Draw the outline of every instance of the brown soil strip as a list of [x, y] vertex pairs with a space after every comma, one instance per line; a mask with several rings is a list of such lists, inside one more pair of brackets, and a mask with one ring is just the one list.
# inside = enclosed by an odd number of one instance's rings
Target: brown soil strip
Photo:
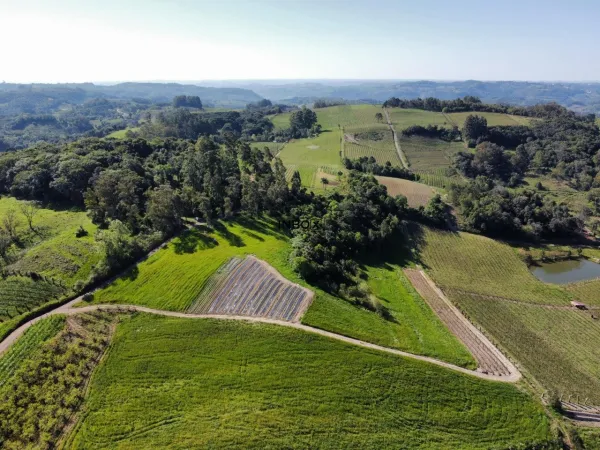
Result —
[[515, 366], [476, 328], [469, 322], [422, 270], [405, 269], [404, 272], [415, 288], [432, 309], [449, 329], [467, 348], [478, 362], [479, 370], [484, 373], [493, 374], [497, 376], [511, 376], [519, 373]]

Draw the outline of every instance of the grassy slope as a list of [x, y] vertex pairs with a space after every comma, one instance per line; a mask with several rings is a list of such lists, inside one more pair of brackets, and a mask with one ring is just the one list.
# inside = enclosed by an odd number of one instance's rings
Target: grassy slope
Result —
[[551, 304], [568, 304], [570, 295], [558, 287], [543, 283], [532, 275], [525, 264], [510, 246], [482, 236], [465, 233], [443, 232], [425, 229], [421, 260], [436, 282], [445, 289], [458, 289], [486, 295], [507, 297], [525, 302]]
[[506, 125], [528, 125], [530, 121], [529, 118], [523, 117], [519, 117], [501, 113], [483, 112], [458, 112], [454, 113], [447, 113], [446, 116], [461, 129], [464, 124], [464, 122], [469, 115], [477, 115], [485, 117], [489, 126]]
[[549, 438], [549, 424], [540, 406], [511, 385], [487, 382], [422, 363], [351, 346], [295, 330], [265, 325], [138, 316], [120, 324], [107, 358], [94, 376], [82, 419], [69, 439], [67, 448], [356, 448], [415, 448], [448, 449], [503, 448], [528, 441], [542, 441]]
[[[29, 230], [26, 220], [19, 210], [20, 201], [9, 197], [0, 198], [0, 217], [10, 209], [14, 209], [17, 213], [20, 223], [18, 234], [25, 248], [19, 252], [18, 259], [10, 267], [17, 270], [36, 272], [62, 280], [68, 285], [87, 278], [93, 266], [100, 261], [101, 256], [99, 247], [94, 240], [94, 234], [97, 227], [93, 224], [85, 212], [76, 211], [41, 209], [34, 219], [33, 223], [36, 233]], [[75, 234], [80, 225], [88, 231], [89, 235], [81, 238], [76, 238]]]
[[[185, 310], [196, 298], [205, 282], [216, 269], [233, 255], [253, 254], [267, 261], [287, 278], [295, 282], [305, 285], [290, 268], [287, 261], [290, 249], [286, 238], [278, 234], [274, 223], [264, 221], [252, 224], [245, 223], [253, 229], [237, 224], [227, 224], [227, 233], [222, 231], [211, 234], [195, 231], [186, 234], [138, 265], [137, 270], [94, 295], [94, 303], [119, 303], [144, 305], [160, 309]], [[472, 365], [473, 361], [461, 344], [448, 332], [421, 299], [402, 285], [398, 267], [388, 270], [373, 269], [376, 276], [372, 280], [374, 293], [381, 296], [381, 301], [396, 318], [395, 322], [384, 319], [374, 312], [352, 305], [348, 302], [311, 287], [317, 294], [303, 321], [307, 324], [383, 345], [440, 358], [461, 365]], [[385, 281], [387, 288], [377, 281], [378, 277]]]
[[465, 151], [464, 145], [460, 142], [448, 142], [437, 139], [424, 138], [416, 136], [410, 137], [404, 137], [400, 136], [400, 144], [403, 151], [409, 160], [411, 169], [418, 172], [435, 172], [441, 169], [445, 169], [450, 166], [452, 155], [460, 151]]
[[388, 108], [390, 119], [396, 131], [399, 135], [403, 129], [413, 125], [419, 125], [423, 126], [430, 125], [437, 125], [451, 127], [452, 125], [444, 115], [438, 112], [437, 112], [414, 109]]
[[425, 206], [435, 193], [435, 191], [430, 187], [426, 185], [408, 180], [398, 178], [379, 176], [375, 176], [379, 183], [386, 186], [388, 195], [393, 196], [402, 195], [406, 197], [409, 205], [410, 206], [415, 208], [419, 206]]

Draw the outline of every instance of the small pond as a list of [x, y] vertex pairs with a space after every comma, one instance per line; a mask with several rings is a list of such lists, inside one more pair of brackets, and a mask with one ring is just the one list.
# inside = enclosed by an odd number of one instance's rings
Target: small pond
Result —
[[549, 283], [564, 284], [582, 281], [600, 277], [600, 264], [584, 259], [578, 260], [570, 260], [548, 263], [542, 263], [531, 268], [532, 273], [540, 280]]

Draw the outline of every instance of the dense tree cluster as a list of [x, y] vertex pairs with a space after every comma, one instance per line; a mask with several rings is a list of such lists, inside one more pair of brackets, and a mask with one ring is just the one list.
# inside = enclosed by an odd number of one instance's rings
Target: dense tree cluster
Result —
[[346, 169], [358, 171], [375, 175], [392, 177], [413, 180], [417, 180], [418, 176], [407, 169], [397, 166], [393, 166], [388, 160], [383, 166], [377, 163], [374, 157], [368, 157], [364, 156], [357, 159], [344, 158], [343, 163]]
[[333, 291], [338, 291], [342, 284], [349, 283], [349, 277], [356, 274], [358, 267], [356, 261], [361, 255], [381, 249], [391, 238], [401, 232], [404, 220], [409, 216], [409, 210], [405, 197], [388, 197], [386, 188], [378, 183], [373, 176], [353, 171], [348, 174], [346, 195], [335, 195], [327, 199], [317, 199], [310, 204], [293, 209], [292, 213], [297, 219], [316, 222], [316, 225], [306, 229], [298, 229], [293, 240], [292, 264], [302, 277]]
[[172, 104], [174, 108], [186, 107], [190, 108], [203, 109], [203, 105], [201, 100], [199, 96], [187, 95], [178, 95], [173, 98]]
[[143, 124], [138, 133], [142, 138], [151, 139], [157, 137], [170, 137], [195, 140], [202, 136], [222, 136], [228, 133], [248, 139], [271, 140], [272, 136], [273, 125], [263, 112], [254, 110], [234, 111], [203, 113], [195, 113], [181, 108], [172, 110], [167, 109], [158, 113], [154, 119]]
[[346, 101], [344, 99], [322, 98], [314, 101], [313, 106], [315, 109], [328, 107], [342, 105], [346, 104]]
[[451, 203], [460, 211], [463, 224], [469, 230], [489, 235], [510, 238], [526, 235], [533, 238], [571, 236], [581, 231], [582, 225], [580, 219], [572, 216], [566, 205], [558, 205], [552, 200], [538, 193], [528, 190], [521, 192], [515, 193], [497, 184], [492, 180], [483, 175], [466, 184], [456, 184], [451, 186], [449, 193]]
[[447, 128], [442, 126], [432, 125], [423, 126], [417, 125], [413, 125], [402, 130], [402, 135], [407, 137], [414, 136], [418, 136], [430, 138], [435, 138], [450, 142], [462, 139], [461, 138], [461, 134], [458, 127]]
[[522, 171], [513, 161], [516, 157], [510, 158], [503, 148], [495, 144], [488, 142], [483, 142], [476, 147], [475, 153], [464, 152], [460, 152], [455, 155], [454, 162], [454, 167], [467, 177], [474, 178], [478, 176], [485, 176], [490, 178], [507, 182], [512, 186], [517, 186], [521, 180]]
[[289, 134], [291, 138], [300, 138], [309, 137], [320, 133], [322, 127], [317, 122], [317, 116], [314, 111], [303, 106], [301, 109], [291, 113], [290, 118], [290, 123]]

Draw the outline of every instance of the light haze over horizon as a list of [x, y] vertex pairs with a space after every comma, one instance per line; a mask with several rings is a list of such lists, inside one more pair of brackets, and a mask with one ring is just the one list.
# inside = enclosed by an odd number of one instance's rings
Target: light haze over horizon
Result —
[[417, 2], [391, 1], [273, 1], [109, 0], [84, 2], [71, 0], [0, 0], [0, 39], [1, 45], [0, 82], [77, 82], [243, 80], [307, 79], [312, 80], [468, 80], [561, 81], [600, 81], [600, 26], [600, 6], [592, 0], [576, 0], [566, 3], [507, 0], [503, 2], [426, 0]]

